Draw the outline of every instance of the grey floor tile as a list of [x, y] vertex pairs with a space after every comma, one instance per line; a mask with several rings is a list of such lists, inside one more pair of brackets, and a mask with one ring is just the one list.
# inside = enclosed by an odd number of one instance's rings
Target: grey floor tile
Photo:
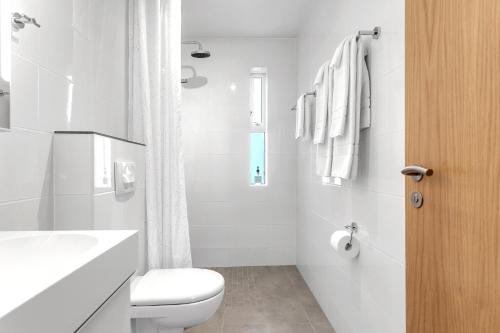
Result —
[[186, 330], [186, 333], [335, 333], [329, 322], [295, 266], [261, 266], [253, 267], [213, 268], [224, 276], [226, 284], [225, 297], [223, 305], [212, 319], [202, 325]]
[[225, 325], [223, 331], [223, 333], [272, 333], [269, 329], [268, 325], [266, 324], [252, 324], [240, 325], [236, 325], [232, 324], [234, 325]]
[[315, 333], [336, 333], [329, 323], [325, 324], [313, 324], [314, 332]]
[[325, 324], [329, 323], [328, 320], [319, 305], [305, 305], [304, 308], [306, 312], [310, 322], [314, 324], [318, 323], [319, 324]]
[[315, 333], [313, 327], [308, 323], [297, 324], [291, 323], [271, 323], [270, 325], [269, 323], [270, 333]]
[[224, 324], [235, 325], [242, 325], [263, 324], [267, 324], [267, 316], [265, 311], [263, 307], [259, 306], [237, 305], [229, 305], [224, 308]]

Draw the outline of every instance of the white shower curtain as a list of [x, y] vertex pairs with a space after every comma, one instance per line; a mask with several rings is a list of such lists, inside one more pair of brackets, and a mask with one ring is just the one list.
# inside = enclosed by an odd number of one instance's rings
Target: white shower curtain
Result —
[[180, 109], [181, 87], [181, 0], [129, 0], [130, 51], [129, 92], [129, 137], [133, 140], [144, 141], [146, 145], [146, 188], [148, 263], [149, 268], [167, 268], [188, 267], [192, 266], [189, 234], [181, 134], [181, 116]]

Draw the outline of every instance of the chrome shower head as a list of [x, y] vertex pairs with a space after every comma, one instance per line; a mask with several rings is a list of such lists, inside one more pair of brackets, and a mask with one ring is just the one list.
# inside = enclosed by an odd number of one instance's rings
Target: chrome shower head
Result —
[[211, 56], [211, 54], [208, 50], [204, 50], [201, 43], [197, 41], [183, 41], [182, 44], [190, 44], [197, 45], [198, 47], [198, 49], [194, 51], [191, 52], [191, 56], [195, 58], [207, 58]]
[[195, 58], [207, 58], [211, 55], [209, 51], [205, 50], [196, 50], [191, 52], [191, 56]]

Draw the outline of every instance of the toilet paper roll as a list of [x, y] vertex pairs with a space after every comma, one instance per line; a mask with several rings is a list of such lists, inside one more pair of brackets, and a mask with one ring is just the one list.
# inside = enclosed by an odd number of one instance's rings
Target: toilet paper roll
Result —
[[335, 231], [332, 235], [330, 241], [331, 245], [339, 255], [345, 258], [350, 259], [354, 258], [358, 255], [360, 250], [360, 246], [359, 242], [356, 238], [352, 237], [351, 248], [345, 246], [349, 243], [350, 237], [350, 232], [344, 231]]

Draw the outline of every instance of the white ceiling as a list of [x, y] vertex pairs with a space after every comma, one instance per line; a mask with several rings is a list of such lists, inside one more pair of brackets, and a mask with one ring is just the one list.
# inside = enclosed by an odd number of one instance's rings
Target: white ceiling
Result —
[[182, 32], [183, 36], [218, 37], [228, 36], [241, 37], [295, 37], [299, 27], [310, 6], [314, 5], [315, 0], [182, 0]]

